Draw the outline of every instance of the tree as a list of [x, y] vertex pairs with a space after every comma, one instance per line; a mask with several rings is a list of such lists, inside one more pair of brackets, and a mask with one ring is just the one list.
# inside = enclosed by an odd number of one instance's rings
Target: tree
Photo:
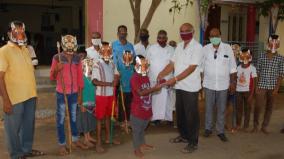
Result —
[[269, 16], [270, 20], [270, 29], [271, 27], [270, 33], [274, 34], [276, 32], [277, 28], [277, 27], [279, 20], [284, 20], [284, 1], [282, 0], [267, 0], [259, 4], [260, 8], [260, 14], [266, 17]]
[[[152, 0], [150, 7], [142, 24], [141, 26], [140, 10], [141, 12], [141, 4], [142, 0], [129, 0], [129, 1], [133, 15], [133, 20], [135, 33], [134, 42], [135, 43], [139, 42], [139, 33], [141, 28], [143, 28], [147, 29], [149, 25], [156, 10], [160, 4], [162, 0]], [[183, 0], [172, 0], [170, 1], [174, 4], [173, 5], [169, 10], [169, 12], [173, 12], [174, 13], [173, 17], [177, 11], [178, 14], [182, 8], [186, 6], [190, 3], [192, 4], [193, 2], [189, 0], [185, 0], [185, 2], [184, 3], [180, 2]]]

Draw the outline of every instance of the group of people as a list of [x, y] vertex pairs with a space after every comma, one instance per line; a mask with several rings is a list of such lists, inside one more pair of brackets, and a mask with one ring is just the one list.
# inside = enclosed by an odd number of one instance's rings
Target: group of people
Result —
[[[140, 29], [140, 42], [133, 46], [127, 39], [127, 27], [123, 25], [118, 26], [117, 31], [118, 40], [111, 43], [103, 41], [99, 32], [93, 33], [91, 41], [92, 45], [82, 53], [77, 52], [78, 43], [75, 36], [69, 35], [62, 36], [61, 43], [58, 47], [58, 53], [53, 57], [50, 73], [50, 80], [56, 80], [56, 114], [57, 136], [60, 155], [68, 155], [73, 146], [83, 149], [94, 147], [98, 153], [104, 152], [103, 142], [107, 144], [120, 144], [119, 138], [114, 133], [114, 122], [117, 118], [126, 132], [131, 129], [135, 157], [143, 158], [145, 150], [155, 148], [145, 142], [145, 131], [151, 121], [156, 124], [160, 121], [173, 121], [173, 112], [175, 111], [177, 126], [179, 134], [176, 138], [169, 139], [171, 143], [187, 143], [181, 151], [185, 153], [192, 153], [198, 149], [198, 145], [200, 125], [199, 94], [203, 88], [205, 95], [205, 128], [203, 136], [208, 137], [213, 134], [213, 125], [215, 125], [217, 134], [221, 141], [227, 142], [229, 138], [225, 135], [226, 115], [228, 97], [232, 97], [233, 115], [232, 131], [239, 131], [243, 127], [244, 131], [248, 131], [253, 98], [255, 97], [254, 116], [252, 132], [257, 132], [259, 128], [259, 119], [260, 109], [265, 107], [264, 119], [260, 129], [263, 133], [268, 134], [268, 127], [274, 103], [274, 97], [278, 93], [284, 74], [284, 57], [279, 54], [277, 50], [280, 45], [280, 38], [276, 35], [269, 36], [266, 52], [260, 54], [255, 67], [252, 63], [252, 52], [247, 48], [240, 49], [238, 43], [232, 46], [221, 41], [221, 31], [217, 28], [210, 29], [210, 43], [204, 46], [194, 39], [194, 27], [189, 23], [183, 23], [180, 28], [179, 32], [182, 42], [177, 44], [173, 41], [169, 42], [166, 30], [157, 31], [157, 44], [149, 44], [149, 33], [147, 29]], [[0, 49], [0, 91], [3, 99], [4, 123], [9, 154], [14, 159], [23, 159], [27, 157], [46, 155], [41, 151], [32, 149], [36, 103], [36, 88], [32, 62], [26, 46], [25, 27], [23, 22], [12, 21], [8, 33], [10, 41]], [[216, 125], [213, 118], [216, 107], [217, 112], [216, 119]], [[102, 135], [102, 128], [106, 128], [104, 139]], [[84, 140], [80, 141], [80, 134], [84, 134]], [[91, 132], [96, 132], [96, 138], [92, 137]], [[66, 132], [63, 124], [67, 124]], [[65, 133], [68, 132], [68, 140]]]

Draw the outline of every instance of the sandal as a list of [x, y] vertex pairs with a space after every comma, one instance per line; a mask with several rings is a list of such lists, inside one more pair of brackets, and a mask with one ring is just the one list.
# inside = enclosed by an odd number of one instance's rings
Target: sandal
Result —
[[172, 138], [168, 141], [171, 143], [187, 143], [188, 141], [180, 136], [179, 136], [175, 138]]
[[24, 155], [24, 157], [35, 157], [47, 155], [43, 152], [38, 150], [32, 150], [32, 151]]

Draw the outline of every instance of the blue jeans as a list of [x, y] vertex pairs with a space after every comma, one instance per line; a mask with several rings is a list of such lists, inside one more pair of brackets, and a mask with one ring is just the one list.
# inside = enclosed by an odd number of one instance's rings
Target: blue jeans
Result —
[[[59, 145], [66, 145], [65, 133], [64, 129], [64, 125], [66, 110], [64, 99], [64, 95], [61, 93], [57, 92], [56, 97], [57, 95], [57, 106], [56, 115], [57, 131], [58, 141]], [[76, 124], [76, 118], [77, 100], [78, 94], [76, 93], [72, 93], [74, 94], [67, 94], [68, 105], [70, 117], [70, 122], [72, 137], [72, 142], [74, 142], [78, 140], [78, 132]]]
[[4, 119], [5, 135], [7, 147], [11, 158], [16, 159], [32, 151], [33, 140], [34, 136], [35, 112], [36, 106], [36, 98], [31, 98], [27, 100], [17, 104], [13, 105], [12, 112], [11, 114], [4, 114]]

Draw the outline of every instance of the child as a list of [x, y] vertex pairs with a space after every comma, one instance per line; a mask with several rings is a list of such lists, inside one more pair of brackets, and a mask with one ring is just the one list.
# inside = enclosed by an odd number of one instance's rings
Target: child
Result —
[[84, 133], [84, 144], [88, 146], [90, 148], [94, 147], [94, 143], [97, 141], [91, 137], [90, 132], [95, 130], [96, 128], [96, 121], [93, 112], [95, 108], [95, 88], [91, 80], [92, 73], [92, 69], [94, 64], [94, 59], [92, 59], [88, 58], [86, 52], [84, 52], [80, 54], [82, 59], [83, 68], [83, 72], [84, 88], [82, 94], [83, 98], [82, 96], [83, 101], [82, 105], [77, 105], [79, 106], [77, 110], [77, 126], [79, 133]]
[[62, 37], [62, 43], [63, 52], [57, 54], [53, 57], [50, 74], [50, 79], [57, 81], [56, 89], [57, 103], [56, 118], [57, 128], [58, 142], [60, 146], [59, 151], [59, 155], [63, 156], [69, 154], [66, 147], [66, 143], [64, 129], [64, 123], [66, 110], [65, 101], [65, 94], [68, 101], [68, 105], [70, 122], [72, 137], [72, 146], [78, 147], [82, 149], [87, 149], [87, 147], [79, 141], [79, 136], [76, 124], [76, 114], [77, 104], [81, 104], [81, 91], [83, 88], [83, 80], [82, 67], [80, 57], [76, 52], [77, 46], [76, 37], [71, 35], [67, 35]]
[[147, 145], [145, 142], [144, 135], [144, 131], [148, 124], [152, 116], [151, 97], [151, 93], [155, 91], [157, 91], [161, 89], [162, 85], [157, 85], [152, 88], [150, 87], [150, 83], [149, 79], [146, 75], [148, 67], [148, 64], [143, 55], [137, 55], [135, 59], [136, 64], [134, 63], [135, 67], [135, 71], [136, 71], [131, 78], [130, 82], [132, 90], [133, 98], [131, 105], [131, 112], [130, 116], [131, 126], [132, 128], [134, 152], [137, 157], [143, 158], [144, 155], [142, 151], [144, 149], [153, 149], [153, 146]]
[[[114, 89], [116, 86], [118, 82], [119, 78], [119, 74], [114, 64], [111, 60], [112, 55], [112, 51], [111, 48], [107, 42], [104, 42], [99, 52], [100, 56], [100, 58], [95, 64], [93, 69], [92, 78], [92, 83], [97, 86], [96, 89], [96, 109], [95, 114], [97, 121], [97, 138], [96, 151], [100, 153], [104, 152], [104, 150], [101, 145], [101, 128], [102, 120], [105, 119], [105, 126], [106, 130], [105, 143], [110, 143], [110, 121], [113, 109], [112, 107], [114, 100], [115, 102], [114, 94], [115, 90]], [[120, 142], [114, 139], [113, 144], [120, 144]]]
[[243, 49], [240, 54], [239, 56], [239, 60], [241, 63], [237, 68], [237, 86], [236, 90], [237, 94], [237, 125], [236, 130], [239, 130], [241, 127], [243, 113], [244, 111], [244, 123], [243, 128], [246, 133], [247, 131], [249, 126], [250, 116], [251, 106], [253, 98], [254, 92], [254, 83], [257, 76], [256, 72], [256, 68], [250, 63], [252, 61], [252, 57], [250, 53], [250, 50], [246, 49]]

